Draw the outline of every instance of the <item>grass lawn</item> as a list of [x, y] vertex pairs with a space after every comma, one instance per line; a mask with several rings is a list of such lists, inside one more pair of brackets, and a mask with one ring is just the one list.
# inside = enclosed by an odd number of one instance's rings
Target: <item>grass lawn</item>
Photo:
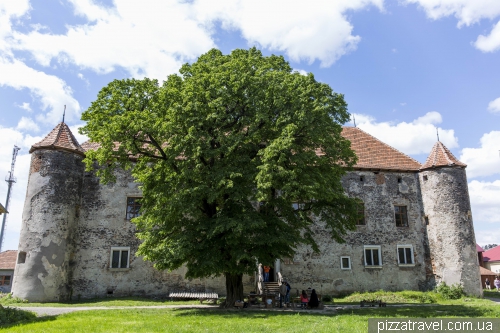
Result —
[[385, 308], [368, 308], [344, 310], [334, 313], [319, 313], [267, 311], [205, 309], [131, 309], [88, 311], [77, 312], [53, 317], [42, 317], [27, 323], [16, 324], [0, 328], [0, 332], [183, 332], [260, 332], [264, 331], [275, 332], [340, 332], [344, 333], [355, 332], [367, 332], [367, 318], [409, 317], [414, 318], [480, 317], [489, 318], [500, 318], [500, 306], [488, 300], [463, 298], [455, 301], [438, 302], [441, 304], [429, 304], [406, 306], [389, 306]]
[[[126, 297], [122, 298], [107, 298], [87, 299], [78, 301], [55, 303], [15, 303], [5, 304], [20, 307], [73, 307], [92, 306], [105, 307], [128, 306], [146, 306], [169, 305], [195, 305], [200, 304], [199, 300], [178, 301], [160, 300], [136, 297]], [[202, 304], [211, 304], [206, 301]]]

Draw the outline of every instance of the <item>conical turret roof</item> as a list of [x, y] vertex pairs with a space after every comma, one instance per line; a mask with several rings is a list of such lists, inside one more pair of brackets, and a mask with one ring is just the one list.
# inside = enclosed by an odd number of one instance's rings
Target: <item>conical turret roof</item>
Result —
[[84, 151], [72, 133], [69, 127], [63, 122], [61, 122], [42, 140], [32, 146], [29, 152], [31, 153], [35, 150], [40, 149], [60, 149], [65, 150], [84, 155]]
[[425, 163], [422, 165], [421, 170], [432, 168], [442, 167], [449, 166], [453, 166], [466, 167], [467, 165], [459, 161], [451, 152], [442, 142], [438, 141], [433, 147], [430, 154], [427, 159]]

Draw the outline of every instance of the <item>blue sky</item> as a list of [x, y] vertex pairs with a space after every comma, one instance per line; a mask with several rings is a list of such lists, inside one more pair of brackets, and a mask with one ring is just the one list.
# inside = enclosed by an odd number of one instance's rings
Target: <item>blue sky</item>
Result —
[[[231, 0], [155, 1], [109, 0], [105, 1], [77, 0], [14, 1], [0, 0], [0, 173], [8, 173], [14, 143], [22, 148], [16, 164], [16, 182], [10, 207], [4, 249], [17, 249], [29, 165], [29, 148], [61, 121], [63, 108], [67, 105], [66, 121], [76, 135], [81, 124], [80, 115], [96, 97], [100, 89], [114, 79], [151, 77], [161, 80], [178, 69], [182, 63], [195, 61], [198, 56], [215, 46], [226, 53], [236, 48], [258, 47], [265, 54], [282, 54], [298, 72], [313, 72], [318, 80], [330, 84], [335, 91], [343, 94], [359, 127], [423, 163], [436, 139], [436, 127], [442, 141], [462, 161], [468, 164], [467, 172], [477, 241], [481, 245], [500, 242], [500, 0], [325, 0], [309, 1]], [[2, 181], [0, 185], [0, 202], [4, 204], [8, 185]], [[78, 135], [80, 142], [86, 139]]]

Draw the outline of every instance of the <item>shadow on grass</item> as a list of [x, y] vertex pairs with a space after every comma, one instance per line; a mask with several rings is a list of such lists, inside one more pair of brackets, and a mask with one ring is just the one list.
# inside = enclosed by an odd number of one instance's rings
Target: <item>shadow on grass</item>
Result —
[[232, 310], [215, 308], [213, 309], [177, 309], [173, 310], [175, 316], [218, 316], [228, 318], [238, 318], [242, 317], [249, 318], [268, 318], [294, 316], [298, 315], [323, 317], [342, 316], [356, 316], [369, 318], [382, 317], [425, 318], [458, 317], [477, 317], [500, 318], [500, 307], [495, 305], [489, 306], [442, 305], [428, 305], [424, 306], [405, 306], [378, 308], [348, 309], [330, 313], [309, 311], [307, 312], [295, 311], [291, 312], [287, 311], [271, 310]]
[[34, 317], [30, 319], [20, 321], [13, 323], [6, 324], [0, 325], [0, 329], [5, 329], [13, 327], [20, 326], [27, 324], [42, 322], [52, 321], [56, 320], [57, 316], [48, 316], [36, 317], [36, 315], [34, 315]]

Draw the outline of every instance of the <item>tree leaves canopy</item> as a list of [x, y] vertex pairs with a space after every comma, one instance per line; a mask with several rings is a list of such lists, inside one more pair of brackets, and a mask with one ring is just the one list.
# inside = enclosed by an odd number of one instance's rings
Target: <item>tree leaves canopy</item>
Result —
[[248, 50], [235, 50], [228, 56], [215, 49], [203, 55], [194, 63], [182, 65], [179, 75], [171, 75], [161, 85], [155, 80], [115, 80], [99, 92], [97, 100], [81, 116], [88, 123], [80, 131], [101, 146], [97, 150], [88, 152], [85, 160], [88, 168], [99, 165], [96, 171], [103, 182], [114, 181], [114, 168], [130, 170], [143, 191], [141, 216], [132, 221], [137, 224], [138, 237], [142, 240], [138, 254], [153, 262], [158, 269], [175, 269], [186, 263], [188, 269], [187, 277], [215, 276], [225, 273], [236, 274], [253, 273], [257, 261], [270, 264], [277, 258], [293, 257], [297, 246], [304, 244], [318, 250], [313, 234], [314, 219], [319, 218], [336, 241], [342, 242], [342, 235], [354, 227], [356, 218], [356, 202], [345, 195], [340, 180], [345, 171], [357, 161], [348, 141], [341, 136], [341, 125], [350, 118], [342, 95], [333, 92], [328, 85], [316, 81], [312, 73], [305, 76], [293, 71], [289, 64], [280, 56], [265, 57], [256, 48]]

